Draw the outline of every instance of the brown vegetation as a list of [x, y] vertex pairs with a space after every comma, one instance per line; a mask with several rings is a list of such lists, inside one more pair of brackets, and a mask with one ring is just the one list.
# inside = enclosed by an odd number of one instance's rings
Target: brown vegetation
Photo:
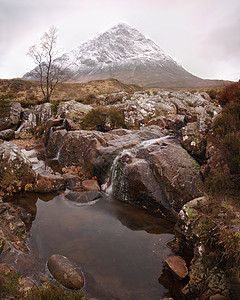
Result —
[[212, 142], [215, 150], [210, 164], [211, 168], [210, 175], [208, 179], [209, 186], [212, 193], [229, 194], [233, 196], [239, 196], [240, 188], [240, 82], [229, 86], [219, 95], [218, 100], [224, 107], [221, 114], [216, 118], [213, 124], [212, 137]]
[[[141, 88], [135, 85], [128, 85], [124, 84], [117, 80], [113, 79], [109, 79], [107, 80], [100, 80], [94, 81], [87, 83], [59, 83], [56, 87], [56, 89], [51, 99], [54, 103], [57, 100], [66, 101], [71, 100], [75, 100], [83, 102], [87, 102], [93, 97], [102, 94], [112, 93], [116, 93], [121, 91], [132, 92], [139, 90], [141, 90]], [[44, 101], [41, 89], [41, 84], [37, 81], [31, 81], [20, 79], [16, 79], [6, 80], [0, 79], [0, 102], [4, 100], [9, 101], [16, 101], [21, 103], [23, 107], [27, 107], [38, 104]]]

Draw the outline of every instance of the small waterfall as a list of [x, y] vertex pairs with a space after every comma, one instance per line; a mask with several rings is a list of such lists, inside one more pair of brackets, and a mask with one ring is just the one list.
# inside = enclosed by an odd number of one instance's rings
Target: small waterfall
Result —
[[144, 147], [148, 147], [154, 144], [169, 138], [170, 137], [172, 137], [168, 135], [158, 138], [146, 140], [142, 142], [134, 147], [127, 149], [123, 149], [121, 153], [114, 158], [116, 159], [114, 159], [111, 167], [109, 176], [106, 182], [101, 186], [101, 190], [110, 196], [112, 194], [114, 182], [118, 176], [120, 165], [120, 161], [124, 160], [123, 164], [124, 163], [130, 163], [133, 157], [134, 159], [137, 149]]
[[157, 143], [164, 140], [169, 138], [170, 137], [172, 136], [168, 135], [166, 136], [164, 136], [159, 138], [147, 140], [140, 143], [138, 147], [145, 147], [155, 144], [153, 143]]
[[131, 150], [129, 149], [124, 149], [120, 154], [116, 156], [113, 162], [110, 170], [110, 174], [107, 180], [101, 187], [102, 191], [106, 193], [107, 195], [111, 195], [113, 190], [113, 185], [116, 178], [117, 178], [119, 165], [120, 160], [124, 157], [127, 160], [133, 158], [133, 153], [129, 151]]

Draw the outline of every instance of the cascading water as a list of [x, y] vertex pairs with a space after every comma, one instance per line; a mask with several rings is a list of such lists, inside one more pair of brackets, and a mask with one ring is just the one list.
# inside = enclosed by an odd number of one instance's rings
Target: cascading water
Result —
[[120, 160], [124, 157], [132, 158], [133, 157], [133, 153], [128, 149], [124, 149], [120, 154], [116, 156], [113, 162], [111, 167], [109, 176], [107, 180], [101, 187], [102, 191], [106, 193], [109, 197], [111, 195], [113, 190], [113, 186], [114, 182], [117, 177], [118, 167], [119, 169], [119, 164]]
[[112, 194], [114, 182], [117, 178], [117, 174], [120, 167], [120, 163], [124, 157], [125, 163], [129, 163], [129, 159], [135, 158], [137, 150], [144, 147], [147, 147], [156, 143], [156, 144], [162, 141], [171, 137], [171, 136], [168, 135], [163, 137], [142, 141], [138, 146], [127, 149], [123, 149], [121, 153], [115, 157], [112, 164], [110, 169], [109, 176], [106, 181], [101, 187], [101, 190], [107, 194], [109, 196]]

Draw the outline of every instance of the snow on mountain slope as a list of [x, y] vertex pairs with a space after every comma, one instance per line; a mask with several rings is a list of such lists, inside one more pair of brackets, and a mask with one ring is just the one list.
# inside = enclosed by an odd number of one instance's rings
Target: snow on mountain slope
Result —
[[[92, 80], [112, 78], [118, 79], [125, 83], [133, 83], [145, 86], [183, 86], [188, 86], [190, 82], [195, 84], [203, 82], [203, 80], [191, 74], [184, 69], [168, 55], [162, 51], [158, 45], [146, 37], [136, 29], [124, 23], [120, 23], [115, 26], [91, 39], [81, 44], [81, 45], [60, 57], [58, 61], [62, 61], [63, 67], [68, 69], [70, 73], [70, 81], [81, 82], [86, 82]], [[32, 71], [23, 76], [27, 79], [34, 79], [34, 72]]]

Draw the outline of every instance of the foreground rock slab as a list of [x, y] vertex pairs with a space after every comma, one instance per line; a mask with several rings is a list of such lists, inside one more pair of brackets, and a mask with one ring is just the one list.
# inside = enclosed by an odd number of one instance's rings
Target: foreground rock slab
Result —
[[169, 257], [164, 258], [165, 262], [177, 279], [181, 280], [185, 278], [188, 274], [188, 270], [186, 266], [186, 262], [179, 256], [169, 256]]
[[64, 256], [56, 254], [53, 254], [49, 259], [47, 263], [48, 268], [51, 273], [56, 280], [65, 287], [71, 289], [77, 289], [77, 290], [82, 288], [84, 284], [84, 280], [83, 276], [73, 263], [72, 263]]

